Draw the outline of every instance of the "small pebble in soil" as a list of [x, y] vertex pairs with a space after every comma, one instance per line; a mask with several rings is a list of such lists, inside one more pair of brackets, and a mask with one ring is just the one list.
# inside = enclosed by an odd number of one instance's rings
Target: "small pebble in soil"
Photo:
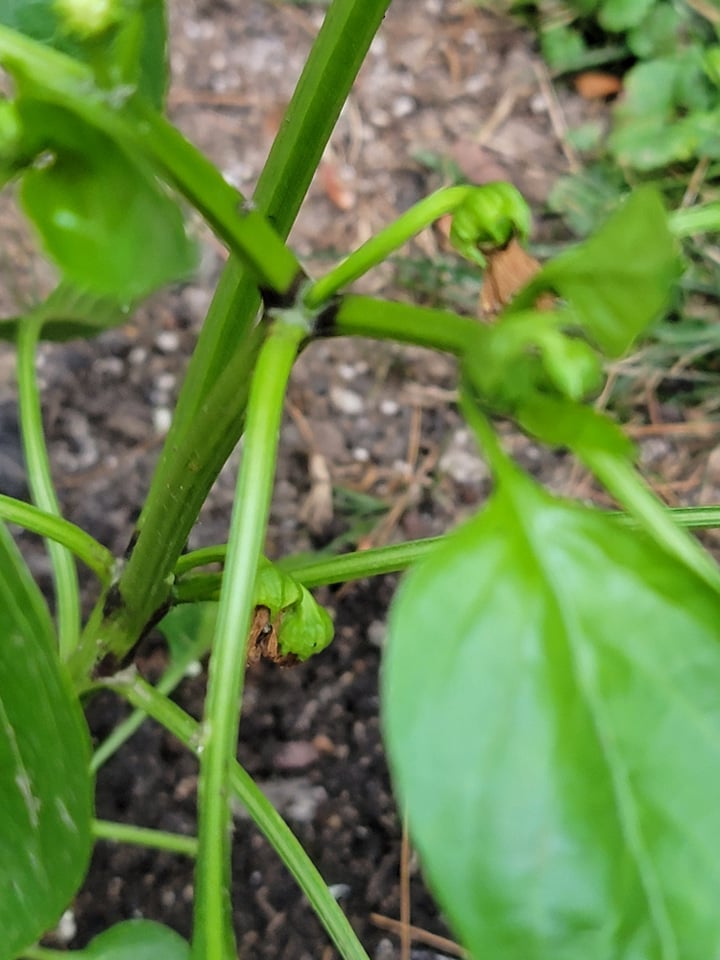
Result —
[[137, 346], [131, 349], [128, 354], [128, 360], [131, 365], [136, 366], [140, 366], [146, 362], [148, 353], [145, 347]]
[[399, 404], [395, 400], [389, 399], [384, 399], [380, 404], [380, 410], [383, 415], [390, 416], [395, 416], [399, 410]]
[[345, 883], [335, 883], [328, 886], [329, 891], [335, 900], [339, 900], [350, 895], [352, 891], [351, 886]]
[[54, 937], [60, 944], [66, 944], [73, 940], [77, 932], [77, 925], [75, 920], [75, 916], [72, 910], [68, 909], [62, 915], [54, 932]]
[[159, 393], [170, 394], [174, 388], [176, 383], [176, 378], [174, 374], [168, 371], [160, 373], [157, 377], [156, 382], [156, 388]]
[[313, 743], [306, 741], [291, 741], [282, 745], [275, 755], [274, 766], [280, 771], [299, 770], [310, 766], [318, 760], [318, 752]]
[[370, 457], [369, 451], [363, 447], [357, 447], [353, 449], [352, 454], [354, 460], [361, 463], [365, 463], [369, 461]]
[[399, 119], [408, 116], [414, 112], [417, 106], [414, 98], [408, 95], [402, 95], [394, 99], [391, 109], [393, 117]]
[[358, 416], [364, 409], [364, 401], [362, 396], [354, 391], [340, 387], [334, 386], [330, 388], [330, 399], [333, 406], [341, 413], [351, 416]]
[[180, 345], [180, 338], [177, 332], [172, 330], [162, 330], [155, 336], [155, 345], [161, 353], [168, 354], [177, 352]]
[[170, 427], [172, 419], [172, 411], [166, 407], [158, 407], [153, 410], [153, 424], [156, 434], [161, 435], [165, 435], [168, 431]]
[[374, 646], [381, 649], [384, 646], [387, 632], [386, 624], [382, 621], [378, 620], [374, 620], [369, 625], [367, 629], [367, 640]]

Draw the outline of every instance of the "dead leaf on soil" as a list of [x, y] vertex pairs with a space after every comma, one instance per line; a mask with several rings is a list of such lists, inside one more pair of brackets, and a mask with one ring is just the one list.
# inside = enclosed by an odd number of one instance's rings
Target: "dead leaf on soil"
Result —
[[622, 79], [614, 75], [603, 71], [586, 71], [574, 77], [574, 84], [579, 95], [585, 99], [603, 99], [618, 95], [622, 89]]

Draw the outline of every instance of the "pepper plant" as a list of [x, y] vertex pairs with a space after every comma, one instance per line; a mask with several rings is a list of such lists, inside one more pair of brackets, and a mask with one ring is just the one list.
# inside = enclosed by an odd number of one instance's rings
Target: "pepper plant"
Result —
[[[394, 602], [382, 681], [384, 729], [394, 781], [429, 882], [460, 941], [477, 958], [704, 960], [720, 952], [720, 570], [686, 527], [719, 525], [720, 507], [669, 511], [648, 491], [633, 466], [635, 451], [618, 426], [591, 404], [603, 380], [603, 359], [621, 356], [666, 308], [682, 268], [676, 230], [653, 189], [637, 191], [592, 238], [545, 265], [491, 325], [455, 313], [348, 293], [346, 287], [437, 218], [452, 214], [451, 241], [479, 270], [512, 240], [526, 240], [531, 223], [525, 201], [510, 184], [452, 187], [425, 198], [319, 279], [310, 277], [285, 241], [328, 137], [390, 0], [332, 0], [252, 200], [242, 197], [164, 116], [166, 33], [163, 0], [5, 0], [0, 6], [0, 60], [14, 86], [0, 105], [0, 158], [4, 182], [16, 182], [21, 205], [62, 278], [51, 295], [24, 315], [0, 322], [0, 333], [16, 345], [20, 414], [32, 504], [0, 495], [0, 518], [47, 537], [55, 583], [54, 617], [4, 525], [0, 529], [0, 956], [49, 960], [55, 952], [38, 944], [82, 883], [94, 838], [105, 836], [196, 856], [192, 943], [157, 922], [125, 921], [98, 936], [80, 955], [94, 959], [144, 956], [224, 960], [236, 956], [229, 895], [232, 795], [242, 802], [294, 876], [343, 959], [367, 957], [336, 901], [292, 833], [234, 757], [246, 661], [265, 654], [283, 664], [319, 653], [332, 639], [332, 623], [308, 591], [314, 587], [414, 566]], [[328, 558], [285, 557], [272, 564], [263, 555], [285, 388], [298, 352], [320, 337], [357, 335], [410, 343], [449, 352], [459, 358], [461, 407], [495, 476], [495, 492], [476, 517], [446, 537]], [[125, 555], [118, 557], [60, 515], [43, 438], [34, 357], [38, 340], [90, 336], [126, 320], [137, 303], [159, 286], [188, 275], [194, 260], [178, 199], [198, 211], [231, 252], [189, 366], [163, 451]], [[159, 721], [200, 758], [198, 836], [186, 837], [93, 820], [93, 774], [145, 714]], [[613, 514], [549, 495], [505, 453], [494, 423], [508, 418], [540, 442], [572, 450], [622, 508]], [[215, 622], [175, 654], [167, 675], [153, 688], [131, 666], [133, 649], [156, 623], [170, 635], [179, 609], [199, 601], [217, 601]], [[241, 435], [243, 450], [228, 544], [187, 553], [182, 549], [212, 484]], [[99, 688], [110, 688], [135, 706], [137, 713], [92, 754], [81, 706]], [[187, 664], [210, 650], [204, 720], [196, 722], [166, 696]], [[88, 619], [81, 620], [76, 562], [97, 575], [99, 597]]]

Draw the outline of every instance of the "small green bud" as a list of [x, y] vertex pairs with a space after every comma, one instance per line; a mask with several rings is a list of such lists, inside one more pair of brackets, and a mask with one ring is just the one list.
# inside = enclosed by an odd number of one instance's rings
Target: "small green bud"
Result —
[[466, 198], [454, 213], [450, 234], [450, 241], [461, 254], [482, 267], [486, 265], [482, 250], [490, 250], [504, 247], [514, 235], [527, 240], [531, 224], [531, 217], [528, 205], [518, 190], [510, 183], [498, 182], [470, 188]]
[[55, 0], [55, 9], [67, 32], [84, 39], [88, 39], [103, 32], [119, 20], [123, 12], [121, 0]]
[[278, 632], [278, 640], [283, 655], [292, 655], [303, 661], [325, 649], [333, 639], [334, 631], [333, 622], [325, 609], [318, 604], [306, 588], [301, 586], [301, 597], [298, 603], [284, 612]]

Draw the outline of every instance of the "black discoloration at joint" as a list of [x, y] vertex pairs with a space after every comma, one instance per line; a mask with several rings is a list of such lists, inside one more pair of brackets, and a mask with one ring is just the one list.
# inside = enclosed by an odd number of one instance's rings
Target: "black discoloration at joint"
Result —
[[136, 527], [133, 532], [124, 553], [124, 560], [128, 560], [132, 553], [139, 538], [140, 530]]
[[117, 583], [111, 585], [105, 598], [103, 609], [103, 619], [107, 620], [113, 616], [124, 605], [124, 601]]
[[112, 676], [120, 670], [124, 666], [118, 660], [116, 656], [112, 654], [108, 654], [97, 664], [93, 672], [93, 679], [97, 680], [105, 677]]
[[342, 301], [341, 297], [336, 297], [327, 304], [327, 305], [316, 317], [313, 324], [313, 337], [329, 337], [337, 335], [337, 317]]
[[159, 607], [157, 609], [148, 620], [143, 628], [138, 641], [139, 642], [146, 638], [155, 626], [161, 621], [172, 606], [172, 602], [169, 598]]
[[309, 278], [301, 268], [295, 276], [288, 290], [284, 294], [271, 289], [260, 287], [260, 293], [266, 310], [281, 309], [289, 309], [296, 303], [298, 295], [302, 286]]
[[[96, 679], [111, 676], [124, 669], [132, 663], [137, 647], [163, 618], [173, 604], [168, 600], [161, 605], [149, 619], [145, 625], [138, 639], [128, 651], [120, 658], [115, 653], [108, 653], [100, 660], [93, 671], [93, 675]], [[122, 599], [117, 606], [113, 606], [111, 613], [122, 605]], [[107, 615], [107, 602], [103, 612]], [[114, 586], [110, 591], [118, 589]], [[118, 590], [116, 594], [120, 595]]]

